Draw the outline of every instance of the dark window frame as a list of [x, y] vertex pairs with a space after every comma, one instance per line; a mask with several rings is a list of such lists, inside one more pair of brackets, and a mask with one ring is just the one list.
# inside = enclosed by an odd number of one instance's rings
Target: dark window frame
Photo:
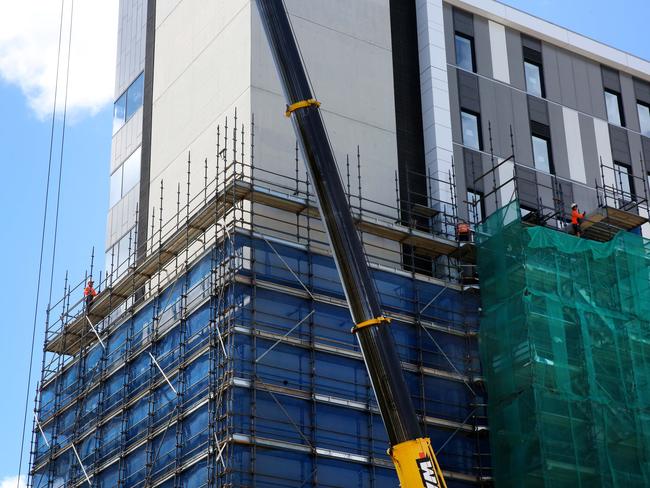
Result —
[[617, 103], [620, 123], [620, 127], [626, 127], [625, 114], [624, 114], [622, 98], [621, 93], [609, 88], [604, 88], [603, 93], [605, 100], [607, 116], [608, 123], [612, 123], [614, 125], [618, 125], [613, 123], [609, 121], [609, 114], [607, 111], [607, 98], [606, 94], [608, 93], [615, 96], [617, 100]]
[[[468, 149], [482, 151], [483, 149], [483, 143], [482, 126], [481, 117], [480, 113], [467, 109], [461, 108], [460, 112], [461, 124], [461, 140], [464, 147]], [[463, 118], [463, 113], [476, 117], [477, 132], [478, 138], [478, 148], [467, 146], [465, 143], [464, 133]]]
[[476, 58], [474, 37], [464, 33], [455, 30], [454, 35], [454, 40], [455, 62], [457, 67], [461, 69], [466, 70], [466, 68], [462, 67], [458, 64], [458, 52], [456, 44], [456, 37], [469, 41], [471, 58], [472, 67], [471, 72], [476, 74], [477, 68]]

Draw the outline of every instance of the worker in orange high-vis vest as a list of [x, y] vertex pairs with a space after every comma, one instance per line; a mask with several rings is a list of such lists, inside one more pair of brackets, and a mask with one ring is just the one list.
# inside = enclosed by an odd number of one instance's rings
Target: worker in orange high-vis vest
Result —
[[581, 223], [585, 216], [585, 213], [580, 213], [578, 207], [577, 203], [572, 203], [571, 207], [572, 209], [571, 218], [571, 222], [574, 235], [581, 237], [582, 234], [581, 229]]
[[84, 290], [84, 296], [86, 309], [86, 313], [88, 313], [90, 308], [97, 293], [93, 286], [94, 283], [92, 279], [89, 279], [86, 286]]

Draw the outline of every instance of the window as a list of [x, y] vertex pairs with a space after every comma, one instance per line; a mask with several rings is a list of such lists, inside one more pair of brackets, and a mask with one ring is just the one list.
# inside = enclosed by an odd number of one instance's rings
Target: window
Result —
[[622, 114], [622, 106], [620, 96], [618, 93], [611, 91], [605, 90], [605, 97], [608, 121], [612, 124], [624, 126], [624, 120]]
[[479, 115], [463, 110], [461, 112], [462, 140], [464, 145], [472, 149], [481, 150], [482, 143], [480, 131]]
[[543, 82], [541, 66], [535, 63], [529, 61], [525, 61], [524, 64], [526, 84], [526, 89], [529, 94], [542, 98], [545, 96]]
[[144, 73], [141, 73], [127, 89], [117, 100], [114, 105], [113, 126], [113, 134], [115, 134], [137, 111], [143, 104], [144, 90]]
[[132, 84], [127, 91], [126, 118], [127, 120], [143, 105], [144, 77], [142, 73]]
[[459, 67], [468, 71], [474, 71], [474, 58], [473, 39], [464, 36], [456, 32], [455, 37], [456, 65]]
[[467, 196], [468, 208], [469, 222], [475, 225], [483, 221], [484, 216], [484, 212], [482, 194], [473, 190], [467, 189]]
[[650, 106], [637, 101], [637, 109], [638, 113], [641, 132], [645, 137], [650, 137]]
[[625, 164], [618, 162], [614, 162], [614, 166], [615, 186], [619, 193], [618, 198], [620, 204], [628, 203], [633, 200], [633, 195], [632, 174], [631, 167]]
[[141, 147], [138, 147], [121, 165], [110, 177], [110, 198], [109, 207], [113, 206], [133, 188], [139, 182], [141, 162]]
[[113, 134], [115, 134], [119, 128], [123, 126], [126, 120], [126, 92], [114, 103], [113, 126]]
[[547, 139], [533, 135], [532, 140], [534, 164], [535, 168], [550, 173], [554, 173], [553, 169], [550, 151], [549, 150], [549, 142]]

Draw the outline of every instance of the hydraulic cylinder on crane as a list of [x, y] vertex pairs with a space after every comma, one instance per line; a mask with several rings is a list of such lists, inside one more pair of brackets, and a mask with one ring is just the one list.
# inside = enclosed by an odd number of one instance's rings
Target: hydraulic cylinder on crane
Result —
[[257, 5], [287, 100], [286, 116], [291, 118], [317, 196], [321, 218], [326, 230], [353, 321], [356, 325], [353, 329], [361, 349], [364, 361], [375, 393], [382, 418], [388, 434], [390, 445], [389, 454], [394, 462], [402, 488], [421, 488], [447, 487], [429, 439], [423, 436], [402, 371], [394, 340], [389, 329], [389, 319], [384, 316], [380, 302], [353, 219], [319, 108], [320, 104], [314, 97], [284, 5], [282, 0], [256, 0]]

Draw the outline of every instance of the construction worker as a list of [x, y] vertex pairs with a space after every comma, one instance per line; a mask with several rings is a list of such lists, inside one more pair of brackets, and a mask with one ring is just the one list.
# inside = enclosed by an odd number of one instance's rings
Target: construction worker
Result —
[[467, 242], [471, 240], [471, 229], [470, 225], [466, 222], [462, 220], [460, 220], [457, 225], [457, 237], [458, 241], [463, 242]]
[[97, 294], [97, 293], [93, 286], [94, 282], [93, 282], [92, 278], [88, 280], [87, 285], [84, 290], [84, 297], [85, 301], [86, 313], [88, 313], [93, 302], [94, 298]]
[[571, 216], [571, 222], [574, 235], [581, 237], [582, 234], [581, 229], [581, 223], [585, 216], [585, 213], [580, 213], [578, 207], [577, 203], [572, 203], [571, 207], [572, 211]]

